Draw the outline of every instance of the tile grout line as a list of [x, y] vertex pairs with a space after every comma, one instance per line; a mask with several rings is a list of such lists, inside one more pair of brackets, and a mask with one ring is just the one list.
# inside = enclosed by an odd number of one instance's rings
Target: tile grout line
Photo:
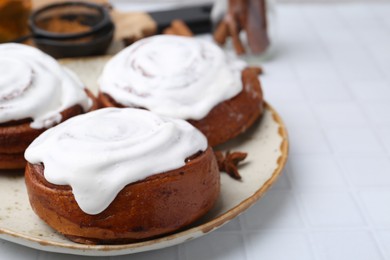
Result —
[[181, 244], [176, 246], [176, 259], [179, 260], [187, 260], [187, 256], [186, 251], [187, 243], [183, 243]]
[[[249, 238], [247, 237], [248, 233], [246, 232], [245, 231], [243, 227], [242, 222], [243, 221], [241, 216], [246, 213], [245, 211], [242, 215], [238, 216], [238, 221], [240, 238], [242, 239], [244, 250], [244, 259], [248, 260], [249, 259], [249, 255], [248, 244]], [[256, 204], [258, 202], [257, 200]]]

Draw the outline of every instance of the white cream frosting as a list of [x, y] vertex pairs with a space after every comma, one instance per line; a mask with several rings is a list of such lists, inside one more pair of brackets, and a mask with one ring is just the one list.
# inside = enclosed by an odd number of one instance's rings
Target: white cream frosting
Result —
[[193, 119], [198, 120], [203, 118], [218, 104], [235, 96], [242, 90], [241, 73], [246, 64], [238, 59], [227, 56], [220, 47], [209, 41], [188, 37], [164, 35], [159, 35], [140, 40], [120, 52], [107, 63], [99, 80], [100, 91], [106, 93], [116, 100], [120, 104], [130, 107], [142, 107], [161, 115], [184, 119]]
[[0, 44], [0, 123], [28, 118], [32, 118], [31, 127], [36, 129], [47, 128], [61, 121], [62, 117], [60, 113], [64, 110], [78, 104], [86, 111], [91, 107], [92, 102], [85, 93], [83, 84], [80, 81], [73, 73], [59, 65], [55, 59], [35, 48], [20, 44], [7, 43], [9, 44]]
[[106, 108], [72, 118], [46, 131], [41, 135], [26, 149], [25, 157], [32, 164], [44, 163], [44, 176], [48, 182], [59, 185], [70, 185], [76, 200], [81, 209], [88, 214], [98, 214], [108, 207], [115, 197], [125, 186], [136, 181], [142, 180], [151, 175], [179, 168], [185, 165], [185, 159], [196, 153], [207, 149], [207, 140], [198, 130], [184, 120], [165, 117], [161, 117], [146, 110], [130, 108]]

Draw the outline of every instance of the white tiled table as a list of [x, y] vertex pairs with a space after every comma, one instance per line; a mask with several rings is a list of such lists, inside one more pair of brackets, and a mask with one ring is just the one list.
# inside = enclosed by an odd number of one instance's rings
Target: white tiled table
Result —
[[[334, 4], [330, 5], [278, 5], [278, 34], [274, 58], [262, 64], [266, 73], [261, 77], [266, 98], [281, 114], [287, 125], [291, 142], [290, 157], [283, 175], [265, 197], [246, 212], [222, 228], [206, 236], [180, 245], [157, 251], [104, 259], [221, 259], [226, 260], [248, 259], [279, 260], [283, 259], [348, 260], [363, 260], [390, 259], [390, 4]], [[0, 240], [0, 259], [81, 259], [79, 256], [63, 255], [37, 251]]]

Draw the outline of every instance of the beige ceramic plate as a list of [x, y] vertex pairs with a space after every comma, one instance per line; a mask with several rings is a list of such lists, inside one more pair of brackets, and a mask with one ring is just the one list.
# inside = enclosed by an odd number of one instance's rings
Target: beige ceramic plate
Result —
[[[96, 246], [77, 244], [69, 241], [51, 229], [34, 214], [30, 207], [24, 183], [23, 173], [7, 172], [0, 172], [0, 238], [30, 247], [46, 251], [83, 255], [109, 256], [127, 254], [163, 248], [181, 243], [204, 235], [220, 227], [230, 221], [256, 202], [269, 188], [276, 180], [280, 174], [286, 162], [288, 150], [287, 134], [281, 119], [271, 106], [267, 105], [263, 118], [258, 122], [245, 134], [220, 148], [248, 152], [248, 156], [245, 163], [240, 167], [240, 172], [243, 177], [242, 181], [233, 180], [225, 174], [221, 173], [221, 192], [219, 200], [213, 210], [196, 223], [187, 229], [177, 233], [149, 241], [122, 245], [104, 245]], [[100, 71], [107, 58], [98, 58], [83, 60], [68, 60], [64, 63], [82, 77], [89, 85], [92, 90], [96, 91], [96, 87], [92, 81]]]

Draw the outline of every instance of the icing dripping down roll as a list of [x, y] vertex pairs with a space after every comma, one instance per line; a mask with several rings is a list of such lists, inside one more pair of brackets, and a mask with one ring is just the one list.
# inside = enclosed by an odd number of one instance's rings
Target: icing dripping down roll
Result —
[[[198, 130], [184, 120], [158, 116], [146, 110], [127, 108], [123, 109], [113, 108], [105, 108], [69, 119], [63, 123], [48, 130], [36, 139], [28, 148], [25, 153], [26, 160], [33, 164], [44, 163], [44, 174], [47, 181], [57, 185], [70, 185], [76, 200], [81, 209], [88, 214], [98, 214], [108, 207], [115, 197], [126, 185], [146, 178], [155, 174], [179, 168], [185, 165], [185, 159], [199, 152], [207, 150], [207, 140]], [[93, 129], [100, 129], [94, 132]]]
[[246, 64], [239, 60], [230, 58], [215, 44], [208, 41], [187, 37], [164, 35], [159, 35], [140, 40], [125, 49], [112, 58], [106, 65], [99, 80], [100, 91], [109, 95], [122, 105], [129, 107], [142, 107], [161, 115], [184, 119], [191, 119], [198, 120], [204, 117], [218, 104], [235, 96], [242, 90], [241, 73]]
[[55, 59], [35, 48], [20, 44], [0, 44], [0, 119], [0, 123], [4, 123], [10, 121], [32, 118], [32, 122], [30, 126], [35, 129], [48, 128], [61, 121], [61, 113], [62, 111], [75, 105], [81, 105], [85, 112], [91, 107], [92, 102], [87, 96], [84, 90], [84, 86], [74, 74], [60, 65]]

